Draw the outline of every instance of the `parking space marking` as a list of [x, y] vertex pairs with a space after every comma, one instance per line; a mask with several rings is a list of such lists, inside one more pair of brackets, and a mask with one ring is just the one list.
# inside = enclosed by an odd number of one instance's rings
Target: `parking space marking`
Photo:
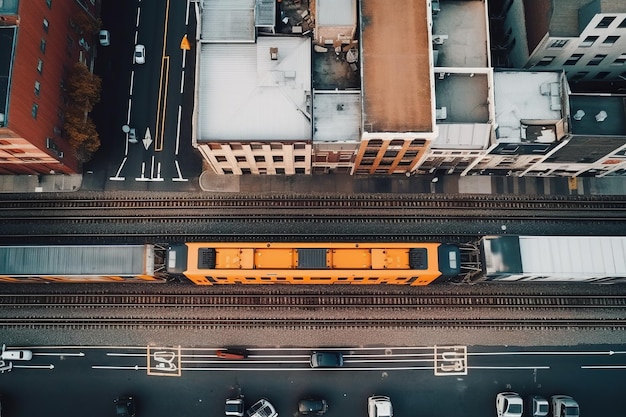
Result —
[[180, 346], [175, 348], [169, 347], [158, 347], [148, 346], [146, 355], [147, 365], [147, 374], [151, 376], [181, 376], [181, 350]]

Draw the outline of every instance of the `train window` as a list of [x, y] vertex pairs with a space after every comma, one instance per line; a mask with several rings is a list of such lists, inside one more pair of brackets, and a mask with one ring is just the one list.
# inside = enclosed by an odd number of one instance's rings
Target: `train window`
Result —
[[303, 279], [303, 277], [293, 277], [292, 280], [297, 281], [302, 281]]
[[286, 277], [276, 277], [276, 280], [279, 281], [286, 281]]
[[369, 282], [370, 281], [374, 281], [378, 280], [378, 277], [368, 277]]
[[331, 280], [331, 278], [329, 277], [311, 277], [311, 280], [324, 281]]
[[246, 280], [251, 281], [253, 281], [257, 279], [254, 277], [245, 277]]
[[337, 280], [340, 281], [347, 281], [348, 279], [348, 277], [338, 277]]
[[363, 279], [363, 277], [354, 277], [353, 280], [356, 281], [362, 281]]
[[269, 277], [261, 277], [260, 276], [261, 280], [265, 281], [269, 281], [272, 279]]

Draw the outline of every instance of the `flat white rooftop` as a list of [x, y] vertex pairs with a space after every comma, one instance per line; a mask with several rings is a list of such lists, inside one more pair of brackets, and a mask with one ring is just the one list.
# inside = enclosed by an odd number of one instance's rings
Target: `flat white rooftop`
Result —
[[[311, 40], [306, 37], [259, 37], [256, 44], [202, 44], [199, 69], [197, 124], [198, 141], [209, 140], [310, 140], [312, 136], [311, 119]], [[277, 58], [272, 60], [272, 53]]]
[[525, 119], [536, 120], [562, 120], [561, 110], [552, 109], [558, 93], [558, 101], [562, 95], [560, 78], [561, 74], [559, 71], [549, 72], [527, 72], [506, 71], [494, 73], [494, 86], [496, 121], [498, 128], [498, 141], [521, 141], [521, 120]]

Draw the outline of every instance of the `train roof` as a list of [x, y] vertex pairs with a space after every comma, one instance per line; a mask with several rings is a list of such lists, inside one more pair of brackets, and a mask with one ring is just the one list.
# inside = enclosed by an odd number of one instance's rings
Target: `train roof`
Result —
[[509, 275], [514, 274], [533, 275], [540, 279], [544, 275], [552, 278], [575, 279], [579, 277], [626, 277], [626, 237], [612, 236], [504, 236], [487, 236], [482, 239], [482, 246], [485, 263], [485, 271], [487, 275]]
[[36, 276], [40, 275], [53, 276], [67, 276], [114, 275], [119, 276], [154, 275], [154, 253], [152, 245], [68, 245], [58, 246], [0, 246], [0, 275], [11, 276]]

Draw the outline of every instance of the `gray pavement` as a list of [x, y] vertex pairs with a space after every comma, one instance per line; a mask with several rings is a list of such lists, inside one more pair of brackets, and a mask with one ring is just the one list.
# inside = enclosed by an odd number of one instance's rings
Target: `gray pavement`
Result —
[[[166, 191], [228, 192], [237, 193], [343, 193], [348, 194], [371, 193], [400, 193], [499, 194], [562, 195], [626, 195], [626, 181], [623, 177], [579, 178], [573, 180], [561, 177], [543, 177], [449, 176], [435, 177], [431, 175], [401, 176], [361, 176], [339, 175], [247, 176], [217, 175], [205, 171], [198, 179], [181, 187], [180, 183], [163, 184]], [[83, 175], [0, 175], [0, 193], [47, 193], [83, 191], [112, 191], [122, 189], [133, 191], [133, 183], [123, 184], [99, 178], [96, 173], [89, 172]]]

